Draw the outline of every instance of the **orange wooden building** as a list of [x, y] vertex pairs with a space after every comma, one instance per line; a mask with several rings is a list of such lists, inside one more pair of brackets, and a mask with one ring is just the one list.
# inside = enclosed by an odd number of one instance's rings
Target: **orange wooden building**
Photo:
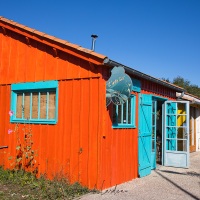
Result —
[[[144, 174], [143, 169], [139, 169], [141, 164], [139, 160], [140, 152], [145, 152], [138, 146], [140, 142], [139, 131], [141, 115], [140, 111], [141, 97], [146, 98], [145, 94], [151, 96], [151, 111], [153, 102], [157, 102], [160, 109], [162, 103], [167, 100], [176, 100], [176, 92], [182, 92], [183, 89], [130, 68], [111, 60], [106, 56], [97, 53], [93, 51], [54, 37], [7, 19], [0, 17], [0, 132], [0, 145], [9, 147], [0, 149], [0, 164], [6, 168], [11, 168], [9, 157], [15, 156], [17, 143], [16, 128], [21, 129], [25, 126], [31, 127], [33, 144], [32, 148], [37, 151], [36, 162], [39, 174], [46, 174], [50, 179], [59, 173], [66, 174], [71, 182], [77, 181], [90, 188], [104, 189], [150, 173], [149, 166]], [[128, 122], [122, 115], [122, 122], [114, 123], [114, 111], [115, 107], [111, 104], [106, 108], [106, 82], [110, 76], [110, 71], [115, 66], [122, 66], [133, 81], [132, 99], [129, 107], [124, 108], [128, 113], [129, 108], [133, 110]], [[152, 141], [157, 140], [151, 136], [150, 141], [148, 139], [148, 151], [153, 152]], [[7, 113], [11, 110], [15, 113], [11, 116]], [[118, 111], [123, 108], [118, 107]]]

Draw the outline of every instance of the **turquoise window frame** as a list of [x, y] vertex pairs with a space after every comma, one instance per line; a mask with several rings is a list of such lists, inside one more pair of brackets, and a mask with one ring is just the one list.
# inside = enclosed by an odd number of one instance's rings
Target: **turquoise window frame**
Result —
[[[42, 81], [40, 82], [30, 82], [26, 83], [12, 84], [11, 87], [11, 109], [14, 113], [10, 118], [10, 122], [13, 123], [23, 123], [42, 124], [56, 124], [58, 120], [58, 81]], [[33, 118], [35, 119], [30, 118], [28, 119], [23, 118], [23, 112], [22, 114], [22, 118], [17, 118], [15, 114], [16, 114], [17, 108], [17, 94], [19, 93], [23, 93], [28, 92], [32, 94], [32, 92], [36, 93], [38, 92], [40, 96], [40, 92], [53, 92], [51, 91], [55, 91], [56, 95], [55, 115], [55, 118], [53, 119], [43, 119], [39, 118], [40, 108], [40, 104], [38, 104], [38, 117], [37, 119]], [[30, 100], [30, 117], [32, 114], [32, 100]], [[47, 111], [47, 118], [48, 116], [48, 109], [46, 109]], [[48, 101], [46, 105], [48, 108]]]
[[[127, 109], [128, 111], [128, 107], [127, 105], [126, 114], [126, 123], [119, 123], [113, 122], [113, 123], [112, 127], [115, 128], [136, 128], [135, 124], [135, 120], [136, 106], [136, 97], [135, 95], [131, 95], [130, 97], [131, 101], [131, 110], [130, 108], [131, 115], [130, 113], [131, 118], [130, 123], [127, 122], [128, 114]], [[116, 116], [118, 122], [118, 107], [120, 106], [116, 105]], [[123, 109], [121, 115], [122, 117], [123, 115]], [[125, 120], [123, 119], [121, 118], [121, 120]], [[115, 112], [115, 110], [112, 111]], [[114, 110], [114, 107], [113, 108]]]

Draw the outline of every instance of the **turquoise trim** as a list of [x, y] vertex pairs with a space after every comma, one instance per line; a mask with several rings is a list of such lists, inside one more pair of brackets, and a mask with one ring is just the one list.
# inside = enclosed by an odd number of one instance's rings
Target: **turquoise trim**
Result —
[[25, 83], [13, 84], [11, 86], [11, 90], [33, 90], [46, 89], [57, 88], [58, 86], [58, 81], [42, 81], [40, 82], [29, 82]]
[[[43, 82], [32, 82], [26, 83], [12, 84], [11, 87], [11, 109], [14, 113], [14, 115], [10, 117], [10, 122], [15, 123], [24, 123], [43, 124], [56, 124], [58, 120], [58, 81], [47, 81]], [[46, 110], [46, 114], [47, 118], [45, 119], [40, 119], [40, 93], [43, 92], [47, 92], [47, 107], [48, 109], [49, 104], [48, 102], [49, 96], [49, 92], [51, 91], [55, 91], [56, 94], [55, 117], [54, 119], [48, 119], [48, 110], [47, 108]], [[22, 93], [23, 95], [22, 104], [24, 108], [24, 93], [26, 92], [30, 92], [30, 118], [28, 119], [24, 119], [24, 113], [22, 110], [22, 118], [16, 118], [16, 115], [15, 115], [17, 112], [16, 108], [18, 107], [16, 106], [17, 100], [17, 95], [18, 93]], [[32, 115], [32, 92], [37, 92], [39, 96], [38, 97], [38, 115], [37, 119], [31, 119]]]
[[138, 92], [138, 94], [141, 90], [141, 81], [140, 81], [136, 79], [132, 78], [132, 85], [133, 83], [132, 87], [132, 91]]
[[40, 102], [41, 96], [41, 92], [39, 92], [38, 103], [38, 120], [40, 117]]
[[126, 125], [113, 125], [112, 128], [136, 128], [136, 126], [134, 125], [128, 125], [124, 124]]
[[[135, 123], [135, 119], [136, 103], [136, 99], [135, 95], [132, 95], [130, 96], [131, 100], [131, 113], [130, 118], [131, 116], [130, 123], [128, 123], [129, 119], [128, 118], [128, 103], [126, 106], [126, 124], [124, 124], [122, 123], [124, 119], [123, 118], [123, 112], [124, 112], [122, 108], [121, 115], [121, 123], [116, 123], [118, 124], [114, 123], [112, 126], [112, 128], [136, 128]], [[116, 112], [118, 115], [118, 106], [116, 106]], [[118, 119], [118, 116], [117, 117]]]
[[31, 91], [31, 95], [30, 98], [31, 96], [30, 101], [30, 114], [29, 118], [31, 118], [32, 114], [32, 93]]
[[156, 132], [157, 122], [156, 118], [157, 108], [157, 101], [153, 100], [152, 103], [152, 145], [151, 160], [151, 169], [156, 169], [156, 157], [157, 153], [156, 142], [156, 136], [157, 138]]
[[56, 124], [57, 122], [57, 121], [50, 119], [52, 120], [48, 119], [48, 120], [43, 119], [45, 120], [39, 119], [28, 119], [30, 120], [23, 119], [19, 120], [21, 119], [11, 119], [13, 120], [9, 122], [14, 123], [21, 123], [36, 124]]
[[159, 96], [153, 96], [155, 95], [151, 96], [154, 98], [152, 99], [159, 100], [163, 100], [164, 101], [169, 99], [167, 98], [166, 98]]

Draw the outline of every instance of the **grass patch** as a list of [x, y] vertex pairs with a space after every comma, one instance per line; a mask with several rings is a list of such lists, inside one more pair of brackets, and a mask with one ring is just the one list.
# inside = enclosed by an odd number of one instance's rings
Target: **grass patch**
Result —
[[33, 175], [30, 173], [24, 171], [8, 170], [4, 170], [1, 166], [0, 168], [0, 199], [5, 200], [16, 199], [14, 200], [29, 199], [34, 199], [32, 200], [41, 199], [55, 200], [64, 199], [73, 199], [85, 194], [91, 192], [90, 190], [86, 188], [81, 186], [79, 183], [69, 184], [69, 183], [66, 179], [62, 178], [58, 179], [58, 177], [51, 181], [46, 179], [42, 177], [38, 179]]

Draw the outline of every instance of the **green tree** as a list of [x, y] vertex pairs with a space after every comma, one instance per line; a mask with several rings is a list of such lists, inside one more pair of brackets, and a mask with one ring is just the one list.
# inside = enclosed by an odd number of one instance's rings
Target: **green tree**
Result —
[[169, 78], [166, 78], [162, 77], [161, 79], [164, 81], [169, 82], [170, 84], [170, 82]]
[[200, 87], [196, 86], [198, 85], [190, 84], [192, 83], [188, 80], [187, 80], [180, 76], [176, 76], [178, 77], [174, 78], [172, 83], [176, 85], [185, 89], [186, 91], [187, 92], [196, 96], [200, 97]]

